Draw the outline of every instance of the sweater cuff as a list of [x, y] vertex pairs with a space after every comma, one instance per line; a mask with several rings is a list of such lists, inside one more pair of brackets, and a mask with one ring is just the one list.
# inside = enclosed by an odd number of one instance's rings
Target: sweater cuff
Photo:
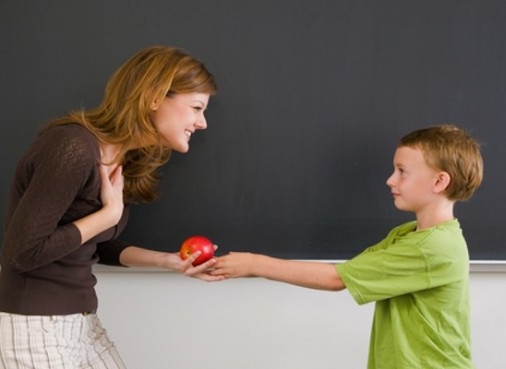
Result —
[[120, 255], [123, 250], [131, 245], [120, 240], [117, 239], [106, 242], [97, 244], [97, 253], [99, 257], [98, 263], [101, 264], [113, 266], [120, 266], [127, 267], [120, 263]]

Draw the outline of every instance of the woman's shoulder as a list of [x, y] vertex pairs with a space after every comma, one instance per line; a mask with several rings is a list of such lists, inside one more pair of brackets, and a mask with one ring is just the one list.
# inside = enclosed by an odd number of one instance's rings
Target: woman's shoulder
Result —
[[60, 138], [68, 137], [72, 137], [76, 139], [82, 139], [91, 142], [90, 139], [96, 140], [91, 132], [84, 126], [80, 124], [76, 123], [70, 123], [66, 124], [62, 124], [48, 127], [41, 131], [39, 137], [62, 137]]
[[100, 156], [100, 152], [98, 142], [92, 133], [83, 126], [79, 124], [65, 124], [47, 128], [41, 133], [31, 148], [40, 155], [45, 156], [51, 156], [56, 160], [65, 160], [68, 165], [73, 165], [84, 161], [95, 162]]
[[96, 149], [98, 153], [99, 151], [98, 141], [90, 131], [82, 125], [77, 123], [70, 123], [68, 124], [64, 124], [48, 128], [41, 133], [39, 140], [58, 146], [59, 144], [64, 145], [77, 146], [90, 149]]

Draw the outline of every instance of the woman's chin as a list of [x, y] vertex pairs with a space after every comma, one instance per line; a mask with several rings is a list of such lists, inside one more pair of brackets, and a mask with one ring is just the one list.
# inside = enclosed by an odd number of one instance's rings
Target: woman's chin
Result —
[[185, 145], [178, 145], [177, 147], [173, 147], [171, 148], [172, 150], [177, 152], [183, 154], [187, 153], [189, 150], [189, 145], [187, 144]]

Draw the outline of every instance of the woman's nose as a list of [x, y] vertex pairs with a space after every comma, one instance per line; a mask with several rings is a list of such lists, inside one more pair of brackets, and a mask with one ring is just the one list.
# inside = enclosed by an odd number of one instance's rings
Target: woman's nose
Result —
[[195, 126], [199, 129], [206, 129], [207, 127], [207, 121], [205, 117], [206, 116], [203, 116], [197, 121]]

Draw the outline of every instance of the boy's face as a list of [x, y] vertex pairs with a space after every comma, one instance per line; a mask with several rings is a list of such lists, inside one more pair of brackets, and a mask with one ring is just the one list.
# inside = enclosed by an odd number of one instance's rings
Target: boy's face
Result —
[[429, 167], [426, 163], [423, 154], [420, 150], [408, 147], [398, 147], [394, 156], [394, 171], [387, 181], [387, 185], [391, 188], [395, 206], [400, 210], [416, 212], [417, 214], [430, 207], [436, 197], [440, 195], [437, 186], [439, 176], [439, 172]]

